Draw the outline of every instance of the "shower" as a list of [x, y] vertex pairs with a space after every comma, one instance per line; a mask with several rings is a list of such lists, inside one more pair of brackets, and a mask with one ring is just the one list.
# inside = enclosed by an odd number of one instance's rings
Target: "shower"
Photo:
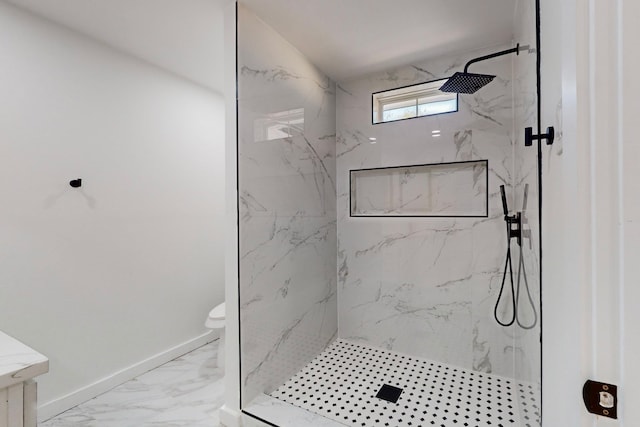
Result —
[[[432, 2], [414, 0], [404, 9], [380, 0], [334, 1], [308, 0], [319, 6], [312, 15], [302, 6], [282, 0], [252, 0], [238, 4], [236, 73], [238, 237], [239, 375], [241, 408], [245, 414], [274, 426], [315, 427], [319, 425], [361, 427], [468, 426], [537, 427], [540, 419], [538, 227], [537, 164], [525, 147], [523, 129], [537, 119], [537, 55], [516, 55], [526, 44], [536, 49], [536, 8], [533, 0], [448, 1], [444, 7], [451, 13], [464, 6], [468, 20], [447, 22], [468, 36], [465, 46], [416, 19], [415, 29], [433, 31], [430, 41], [443, 44], [431, 53], [408, 42], [427, 40], [404, 28], [417, 15], [430, 17]], [[502, 21], [510, 23], [498, 38], [486, 39], [469, 29], [488, 2], [499, 7]], [[324, 62], [316, 41], [334, 37], [350, 45], [334, 47], [338, 60]], [[308, 45], [275, 6], [307, 13], [301, 26]], [[348, 22], [343, 33], [310, 23], [323, 22], [323, 16]], [[484, 76], [479, 78], [472, 65], [498, 56]], [[415, 57], [382, 60], [403, 47], [414, 50]], [[510, 240], [503, 279], [505, 218]], [[528, 293], [538, 315], [535, 323], [526, 302]], [[354, 57], [361, 58], [355, 70], [341, 64]], [[520, 209], [529, 183], [529, 210]], [[443, 94], [439, 89], [446, 82], [458, 92]], [[504, 328], [493, 317], [496, 298], [500, 300], [497, 315]], [[282, 132], [283, 124], [296, 127], [296, 132]], [[516, 305], [521, 304], [512, 320], [510, 304]], [[378, 121], [381, 111], [394, 120]], [[474, 97], [459, 96], [482, 88]], [[401, 43], [390, 42], [397, 35], [405, 37]], [[502, 204], [498, 188], [507, 189]], [[516, 244], [516, 231], [525, 228]], [[377, 6], [354, 8], [356, 3]], [[407, 19], [389, 21], [390, 15]], [[340, 14], [330, 6], [340, 4]], [[364, 67], [371, 59], [377, 66]], [[381, 49], [383, 41], [393, 47]]]
[[[468, 94], [472, 94], [491, 82], [497, 76], [493, 75], [470, 73], [468, 72], [468, 68], [472, 64], [486, 60], [514, 53], [518, 56], [521, 49], [518, 43], [516, 47], [498, 52], [475, 58], [467, 62], [463, 72], [457, 72], [444, 83], [439, 89], [443, 92], [451, 92]], [[523, 50], [528, 49], [528, 46], [523, 46]]]

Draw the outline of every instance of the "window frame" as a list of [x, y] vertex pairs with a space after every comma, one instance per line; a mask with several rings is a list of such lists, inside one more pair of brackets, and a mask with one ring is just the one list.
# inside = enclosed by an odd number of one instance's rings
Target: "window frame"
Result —
[[[409, 92], [403, 95], [397, 95], [393, 96], [395, 102], [407, 101], [408, 100], [415, 99], [416, 103], [416, 116], [386, 121], [381, 120], [376, 122], [374, 118], [374, 112], [376, 112], [379, 116], [383, 110], [379, 107], [384, 104], [376, 100], [376, 95], [384, 93], [428, 84], [436, 82], [442, 82], [443, 85], [447, 78], [442, 78], [403, 86], [379, 91], [371, 93], [371, 106], [370, 117], [372, 125], [376, 125], [397, 122], [407, 120], [416, 119], [454, 113], [459, 112], [459, 94], [455, 93], [456, 106], [455, 110], [432, 114], [424, 115], [417, 115], [419, 106], [418, 100], [424, 98], [425, 91], [416, 91], [414, 96]], [[441, 102], [447, 100], [442, 100], [440, 101], [432, 101], [435, 102]], [[422, 104], [423, 106], [430, 103]]]

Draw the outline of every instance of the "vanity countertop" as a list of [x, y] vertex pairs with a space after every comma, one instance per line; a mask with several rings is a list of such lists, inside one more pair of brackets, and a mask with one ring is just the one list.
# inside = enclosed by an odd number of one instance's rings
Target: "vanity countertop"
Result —
[[49, 362], [48, 358], [19, 341], [8, 335], [0, 331], [0, 389], [22, 382], [48, 372], [49, 368]]

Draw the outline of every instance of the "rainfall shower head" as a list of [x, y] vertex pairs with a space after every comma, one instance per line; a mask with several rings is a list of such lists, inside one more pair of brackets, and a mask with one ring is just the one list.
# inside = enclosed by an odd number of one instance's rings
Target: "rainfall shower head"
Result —
[[[513, 53], [519, 54], [520, 46], [518, 43], [514, 48], [502, 51], [470, 60], [465, 66], [464, 72], [457, 72], [451, 77], [440, 87], [440, 91], [449, 92], [472, 94], [491, 82], [496, 77], [493, 75], [470, 73], [468, 72], [468, 68], [471, 64], [493, 58]], [[526, 45], [524, 48], [529, 49]]]
[[457, 72], [452, 76], [440, 88], [441, 91], [446, 92], [450, 92], [472, 94], [492, 81], [496, 76], [491, 75], [462, 72]]

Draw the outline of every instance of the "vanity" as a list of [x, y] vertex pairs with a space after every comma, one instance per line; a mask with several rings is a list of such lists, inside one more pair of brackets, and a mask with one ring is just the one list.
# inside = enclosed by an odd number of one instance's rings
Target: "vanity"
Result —
[[37, 427], [37, 386], [34, 378], [47, 372], [49, 368], [49, 361], [45, 356], [10, 336], [0, 331], [0, 427]]

